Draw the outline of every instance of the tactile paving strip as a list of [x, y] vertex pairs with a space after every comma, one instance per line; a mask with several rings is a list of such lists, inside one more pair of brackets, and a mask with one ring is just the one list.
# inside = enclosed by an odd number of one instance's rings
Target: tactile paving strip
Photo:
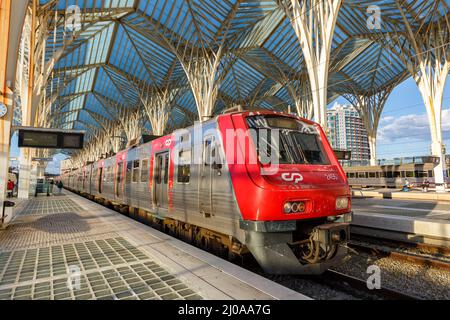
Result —
[[54, 197], [48, 198], [45, 197], [41, 198], [36, 198], [29, 200], [19, 214], [20, 216], [33, 215], [39, 215], [60, 213], [71, 212], [78, 212], [84, 210], [72, 200], [64, 196], [59, 196], [61, 197], [53, 198]]
[[140, 250], [121, 237], [58, 245], [48, 247], [4, 252], [0, 252], [0, 299], [168, 299], [202, 299], [202, 297], [189, 288], [184, 283], [148, 257]]

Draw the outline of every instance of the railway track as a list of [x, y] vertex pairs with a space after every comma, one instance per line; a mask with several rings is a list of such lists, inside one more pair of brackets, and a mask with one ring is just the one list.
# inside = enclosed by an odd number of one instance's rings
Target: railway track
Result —
[[450, 248], [449, 248], [427, 244], [413, 244], [404, 242], [373, 238], [360, 236], [358, 235], [349, 242], [348, 246], [358, 252], [362, 252], [383, 257], [388, 257], [395, 260], [406, 262], [408, 262], [422, 266], [432, 267], [443, 270], [450, 270]]
[[366, 281], [334, 270], [329, 270], [322, 274], [321, 276], [317, 281], [324, 283], [326, 285], [331, 286], [334, 288], [338, 287], [340, 289], [354, 296], [364, 298], [365, 296], [372, 297], [376, 297], [385, 300], [420, 300], [420, 298], [409, 295], [389, 288], [383, 287], [379, 289], [369, 289]]
[[[390, 289], [383, 287], [379, 289], [370, 290], [367, 285], [366, 281], [349, 275], [344, 274], [334, 270], [329, 270], [319, 276], [280, 276], [285, 280], [301, 279], [310, 281], [327, 287], [334, 291], [341, 291], [346, 294], [359, 299], [372, 299], [395, 300], [421, 300], [419, 298]], [[251, 271], [266, 277], [272, 281], [279, 282], [279, 276], [264, 274], [259, 266], [254, 259], [243, 260], [239, 261], [231, 261]], [[321, 299], [321, 295], [318, 295], [314, 298]], [[364, 250], [369, 250], [369, 248], [364, 248]], [[217, 255], [215, 252], [209, 252]], [[359, 247], [360, 251], [363, 247]], [[130, 216], [128, 217], [137, 220]], [[123, 213], [117, 210], [117, 212]]]

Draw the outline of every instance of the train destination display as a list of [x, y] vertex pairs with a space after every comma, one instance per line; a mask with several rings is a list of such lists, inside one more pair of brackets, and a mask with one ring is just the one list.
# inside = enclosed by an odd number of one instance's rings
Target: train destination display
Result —
[[24, 127], [18, 127], [18, 144], [19, 148], [27, 147], [34, 148], [66, 149], [82, 149], [84, 140], [84, 131], [68, 130], [61, 130], [47, 129]]

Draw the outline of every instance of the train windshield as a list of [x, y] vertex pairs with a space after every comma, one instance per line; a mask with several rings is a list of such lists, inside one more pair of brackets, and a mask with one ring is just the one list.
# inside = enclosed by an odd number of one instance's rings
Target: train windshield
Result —
[[329, 160], [324, 149], [320, 135], [315, 126], [307, 124], [294, 118], [279, 116], [267, 116], [259, 115], [247, 117], [247, 122], [249, 126], [252, 137], [256, 145], [259, 160], [263, 163], [273, 163], [274, 160], [281, 164], [299, 164], [326, 165], [330, 164]]

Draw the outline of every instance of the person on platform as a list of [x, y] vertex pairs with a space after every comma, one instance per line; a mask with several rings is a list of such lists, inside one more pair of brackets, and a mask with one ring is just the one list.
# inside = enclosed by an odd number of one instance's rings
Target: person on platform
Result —
[[430, 183], [428, 179], [426, 178], [423, 183], [422, 186], [422, 192], [426, 192], [424, 193], [428, 192], [429, 187]]
[[14, 192], [14, 189], [15, 185], [13, 181], [9, 179], [7, 185], [7, 193], [8, 197], [12, 197]]
[[63, 184], [61, 180], [59, 180], [56, 185], [57, 185], [59, 193], [60, 194], [61, 194], [63, 186]]
[[405, 181], [402, 191], [406, 192], [410, 191], [410, 183], [408, 179], [406, 177]]

